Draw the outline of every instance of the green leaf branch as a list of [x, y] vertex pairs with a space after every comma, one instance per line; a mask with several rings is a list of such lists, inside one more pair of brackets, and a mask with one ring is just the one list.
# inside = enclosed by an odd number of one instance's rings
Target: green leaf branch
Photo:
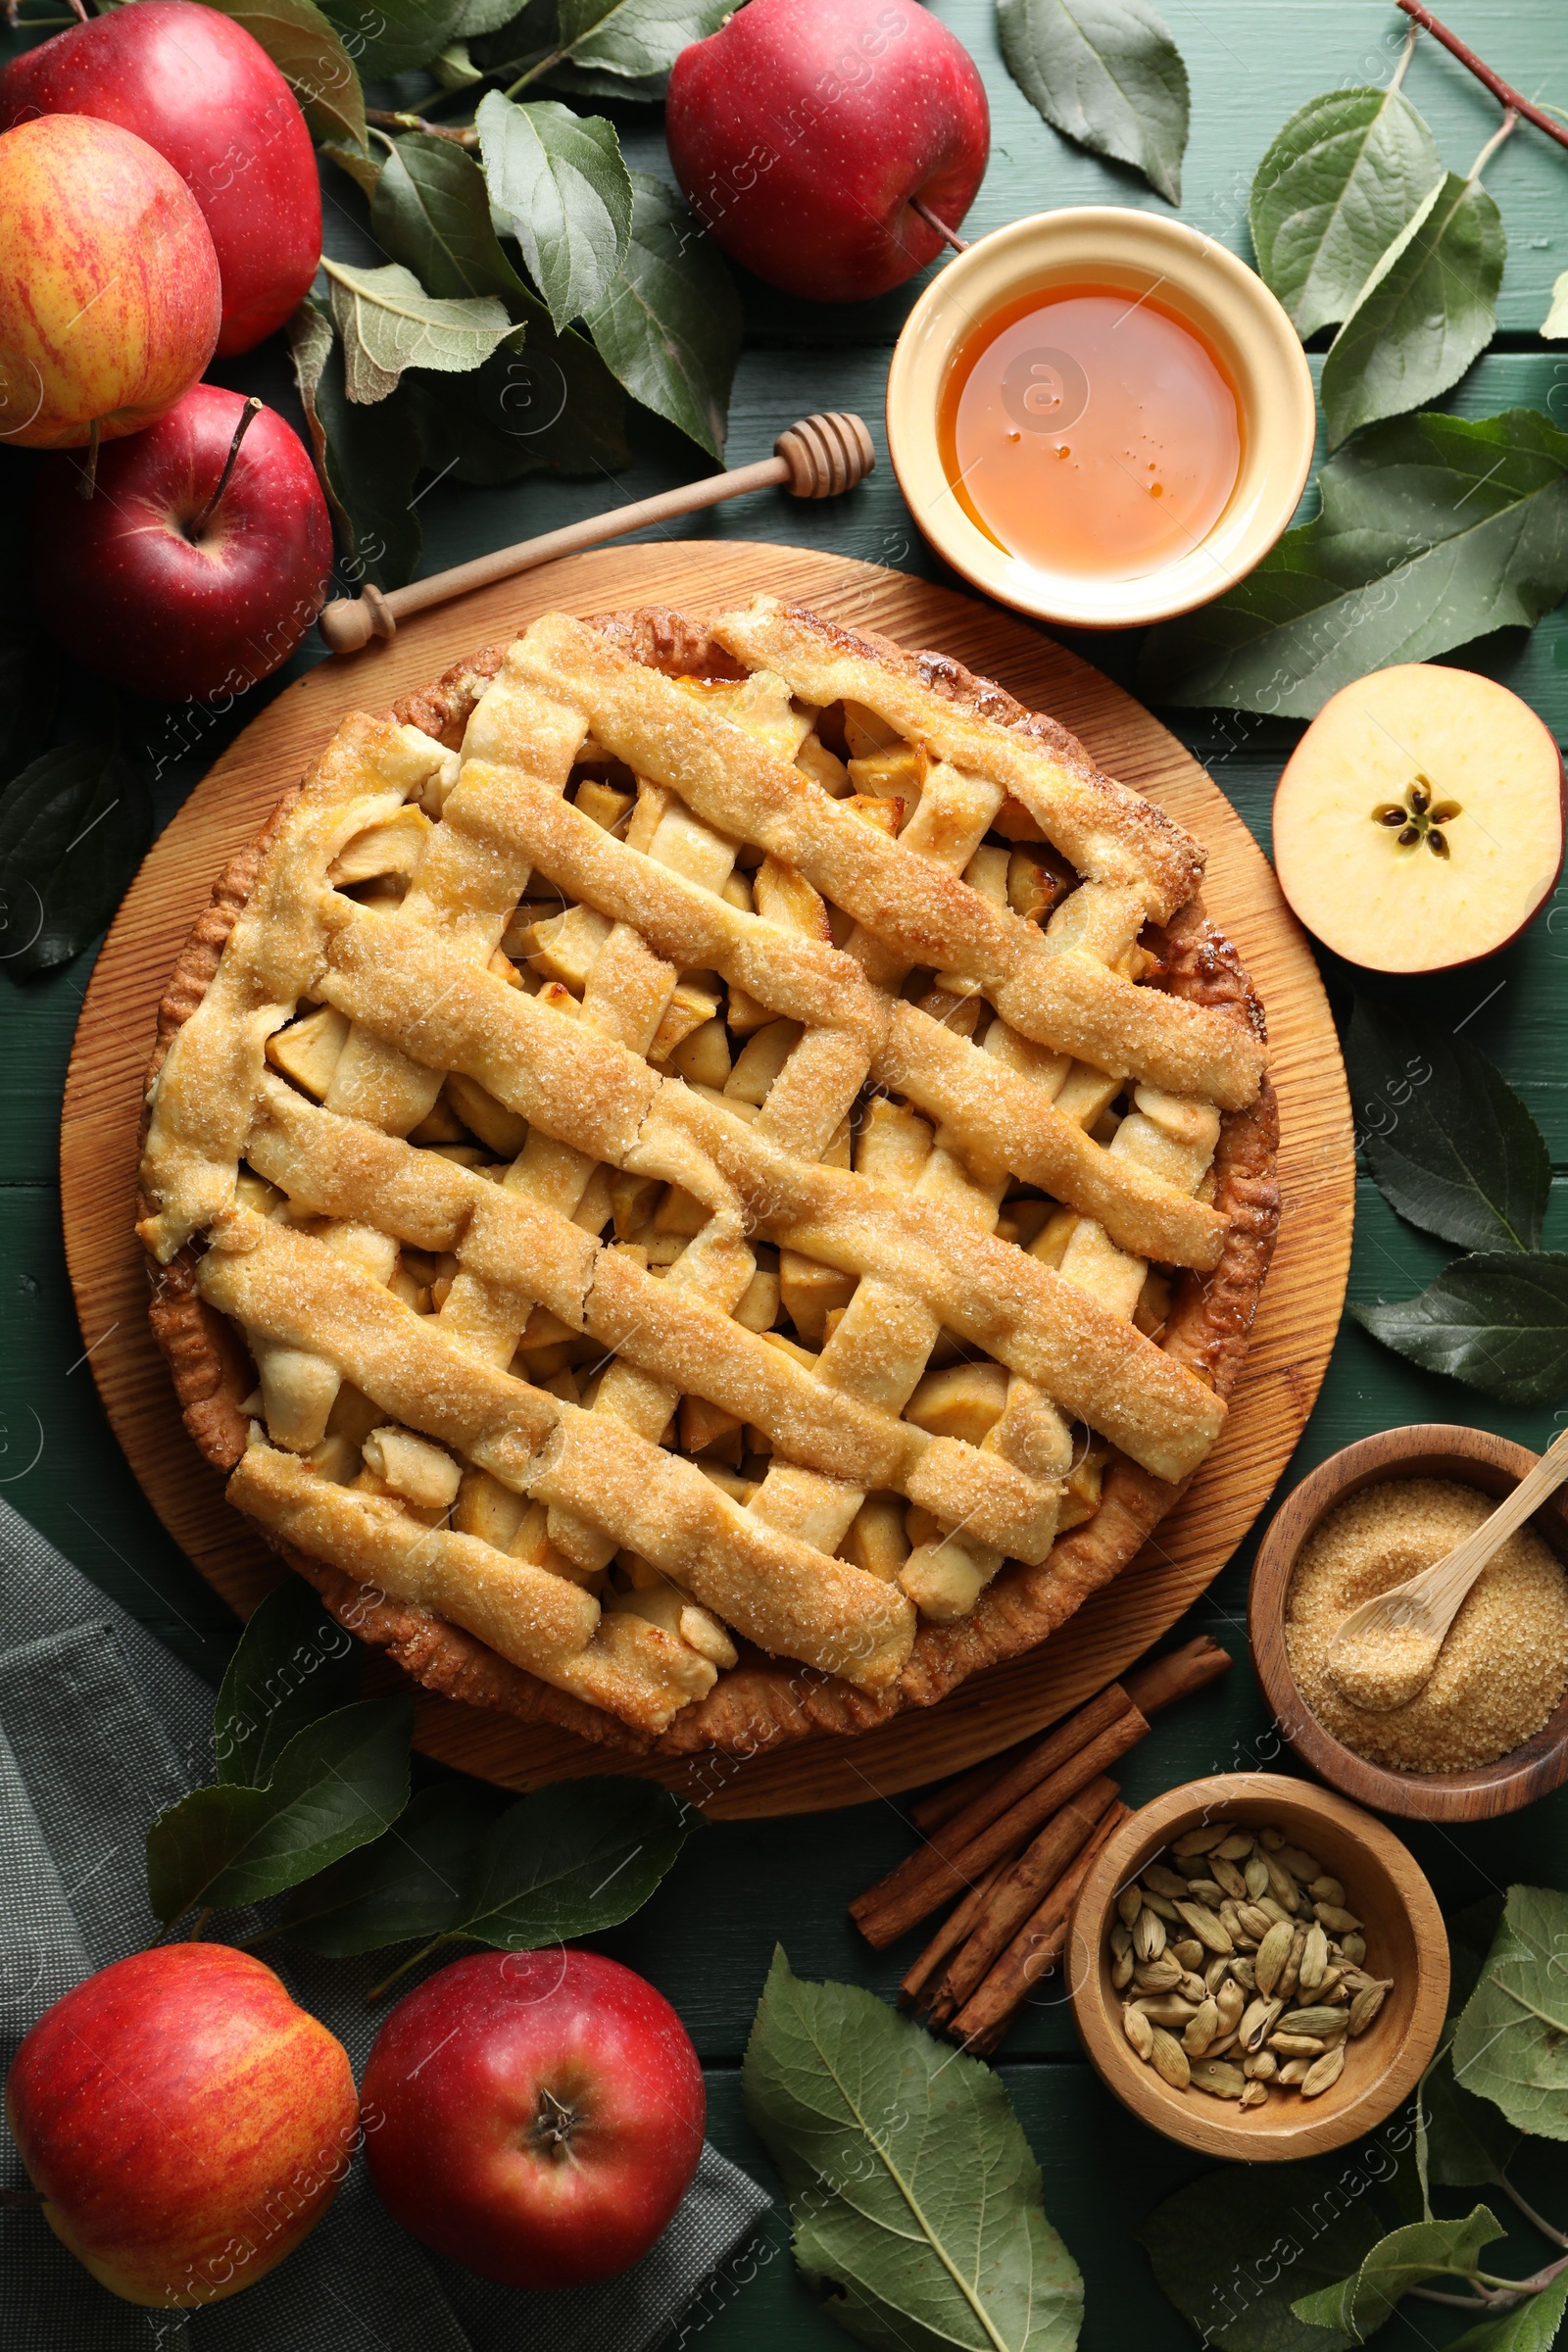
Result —
[[1550, 1183], [1549, 1154], [1533, 1117], [1486, 1056], [1460, 1036], [1422, 1031], [1392, 1007], [1357, 1003], [1347, 1044], [1347, 1061], [1369, 1171], [1396, 1211], [1422, 1230], [1471, 1250], [1412, 1299], [1351, 1307], [1352, 1316], [1384, 1344], [1424, 1368], [1457, 1378], [1504, 1402], [1537, 1404], [1555, 1400], [1568, 1381], [1568, 1256], [1539, 1250]]

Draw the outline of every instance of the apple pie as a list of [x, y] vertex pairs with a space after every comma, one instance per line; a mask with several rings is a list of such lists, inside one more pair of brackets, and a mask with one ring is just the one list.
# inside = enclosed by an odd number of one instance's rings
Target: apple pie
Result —
[[749, 1751], [812, 1731], [858, 1732], [1042, 1641], [1134, 1555], [1221, 1433], [1278, 1224], [1263, 1011], [1234, 950], [1202, 914], [1200, 844], [1096, 766], [1071, 735], [938, 653], [912, 653], [765, 597], [704, 623], [659, 609], [587, 620], [553, 612], [380, 717], [354, 713], [217, 886], [163, 1002], [148, 1097], [139, 1231], [153, 1264], [152, 1319], [194, 1439], [244, 1511], [344, 1622], [434, 1690], [628, 1749]]

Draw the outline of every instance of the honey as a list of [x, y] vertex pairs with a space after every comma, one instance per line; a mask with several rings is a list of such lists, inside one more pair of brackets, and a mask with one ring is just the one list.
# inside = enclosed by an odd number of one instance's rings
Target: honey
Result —
[[1113, 580], [1141, 578], [1193, 553], [1220, 517], [1238, 479], [1242, 454], [1241, 409], [1219, 356], [1194, 326], [1150, 295], [1082, 284], [1029, 293], [985, 318], [959, 348], [943, 388], [938, 422], [939, 446], [946, 478], [972, 520], [1004, 551], [1035, 569]]

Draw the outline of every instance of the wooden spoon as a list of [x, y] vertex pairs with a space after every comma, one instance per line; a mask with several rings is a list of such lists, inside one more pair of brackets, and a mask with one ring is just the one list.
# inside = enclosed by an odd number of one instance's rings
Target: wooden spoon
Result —
[[801, 420], [778, 437], [773, 458], [697, 481], [577, 522], [385, 593], [368, 583], [359, 597], [334, 599], [318, 616], [318, 631], [334, 655], [359, 651], [373, 638], [391, 640], [399, 618], [566, 554], [770, 486], [784, 486], [796, 497], [821, 499], [852, 489], [875, 467], [870, 432], [858, 416], [826, 412]]
[[1505, 1542], [1568, 1477], [1568, 1431], [1564, 1431], [1514, 1490], [1476, 1530], [1432, 1566], [1358, 1606], [1341, 1623], [1324, 1661], [1328, 1677], [1350, 1703], [1369, 1712], [1387, 1712], [1407, 1704], [1429, 1681], [1451, 1623], [1481, 1572]]

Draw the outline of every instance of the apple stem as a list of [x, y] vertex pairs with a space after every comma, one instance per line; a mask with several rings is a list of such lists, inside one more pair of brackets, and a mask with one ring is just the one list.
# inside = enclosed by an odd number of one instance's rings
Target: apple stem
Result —
[[368, 110], [365, 118], [369, 124], [389, 128], [416, 131], [440, 138], [466, 149], [477, 148], [479, 134], [472, 126], [457, 128], [435, 122], [418, 114], [397, 111]]
[[193, 1942], [202, 1939], [203, 1931], [212, 1914], [212, 1906], [206, 1906], [199, 1910], [187, 1939]]
[[84, 502], [90, 502], [94, 494], [100, 439], [100, 420], [96, 417], [90, 422], [87, 461], [84, 468], [78, 477], [78, 494]]
[[83, 0], [67, 0], [69, 5], [77, 21], [83, 24], [88, 22], [88, 14]]
[[962, 238], [945, 222], [919, 198], [911, 196], [908, 200], [911, 209], [956, 252], [961, 254], [969, 249], [970, 241]]
[[1494, 155], [1514, 129], [1519, 119], [1516, 110], [1510, 107], [1505, 113], [1501, 125], [1485, 144], [1476, 159], [1468, 177], [1471, 184], [1478, 181], [1483, 171]]
[[509, 100], [515, 97], [516, 93], [563, 62], [567, 56], [566, 48], [558, 48], [536, 61], [515, 80], [507, 87], [503, 94]]
[[199, 540], [219, 504], [228, 483], [244, 438], [255, 417], [261, 413], [264, 405], [255, 395], [246, 398], [221, 472], [214, 489], [188, 531], [188, 537], [194, 542]]
[[1568, 148], [1568, 128], [1557, 122], [1504, 80], [1424, 6], [1424, 0], [1396, 0], [1396, 5], [1419, 25], [1428, 31], [1481, 81], [1506, 109], [1532, 122], [1558, 143]]
[[367, 2003], [373, 2002], [392, 1987], [399, 1979], [453, 1938], [445, 1934], [437, 1936], [414, 1953], [366, 1993]]

